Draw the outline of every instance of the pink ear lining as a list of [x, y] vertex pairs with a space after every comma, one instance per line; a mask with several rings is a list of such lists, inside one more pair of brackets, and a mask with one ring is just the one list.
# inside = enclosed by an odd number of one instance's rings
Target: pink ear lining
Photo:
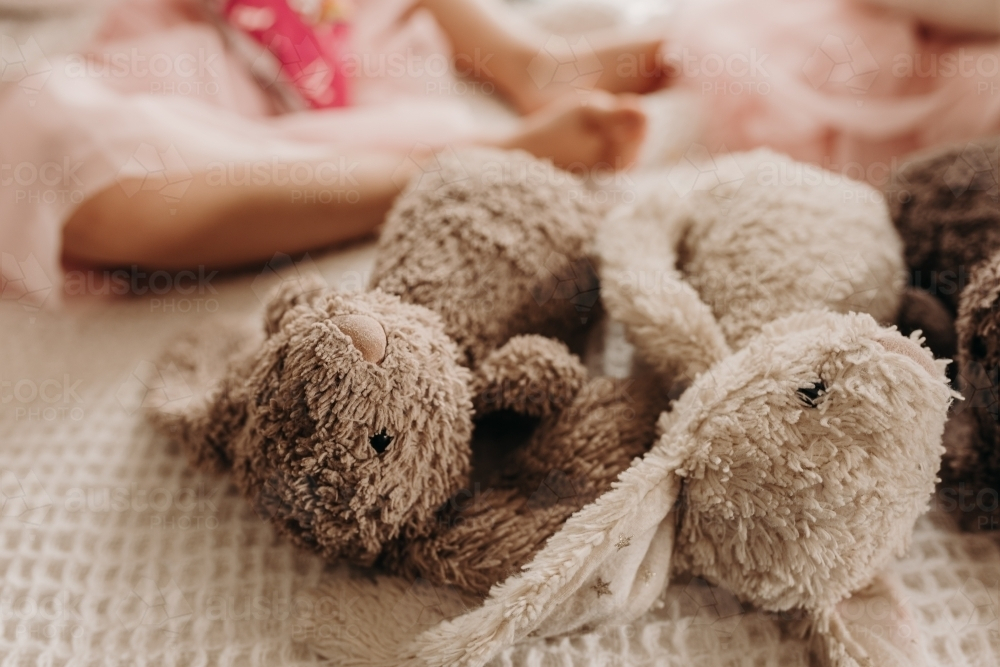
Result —
[[344, 315], [332, 318], [332, 323], [351, 339], [352, 345], [359, 350], [366, 361], [373, 363], [379, 363], [384, 359], [387, 345], [387, 338], [383, 327], [378, 321], [371, 317], [363, 315]]

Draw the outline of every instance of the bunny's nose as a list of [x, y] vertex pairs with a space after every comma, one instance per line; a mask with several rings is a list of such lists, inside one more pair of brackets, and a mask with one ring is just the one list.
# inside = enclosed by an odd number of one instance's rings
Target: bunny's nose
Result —
[[377, 363], [383, 360], [386, 352], [387, 340], [384, 329], [378, 321], [371, 317], [363, 315], [344, 315], [332, 318], [332, 323], [351, 339], [352, 345], [359, 350], [366, 361], [373, 363]]
[[909, 338], [891, 332], [887, 332], [874, 338], [880, 344], [889, 352], [905, 356], [916, 362], [933, 376], [937, 377], [939, 373], [935, 365], [931, 353]]

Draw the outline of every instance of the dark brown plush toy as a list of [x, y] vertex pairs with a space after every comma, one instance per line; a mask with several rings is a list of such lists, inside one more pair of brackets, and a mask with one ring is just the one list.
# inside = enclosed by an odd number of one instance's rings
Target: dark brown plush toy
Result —
[[927, 291], [922, 303], [901, 314], [901, 328], [923, 328], [936, 355], [956, 358], [953, 375], [965, 400], [954, 404], [945, 434], [946, 453], [943, 461], [938, 498], [942, 508], [954, 512], [964, 528], [1000, 529], [1000, 434], [998, 409], [1000, 354], [1000, 137], [940, 148], [914, 155], [894, 174], [887, 193], [894, 221], [906, 245], [906, 256], [914, 284]]
[[[380, 563], [391, 571], [482, 594], [530, 559], [568, 516], [602, 492], [655, 438], [655, 420], [664, 401], [652, 386], [589, 378], [582, 364], [559, 339], [580, 329], [597, 296], [594, 274], [584, 270], [598, 212], [579, 202], [573, 177], [525, 154], [482, 151], [442, 157], [398, 199], [385, 225], [370, 290], [349, 295], [314, 284], [285, 284], [267, 306], [263, 333], [213, 331], [194, 334], [172, 346], [160, 364], [176, 367], [199, 397], [178, 414], [156, 413], [153, 421], [180, 441], [196, 466], [232, 471], [236, 486], [288, 537], [328, 558], [366, 566]], [[474, 417], [509, 409], [541, 420], [527, 443], [510, 454], [508, 465], [479, 487], [470, 482]]]

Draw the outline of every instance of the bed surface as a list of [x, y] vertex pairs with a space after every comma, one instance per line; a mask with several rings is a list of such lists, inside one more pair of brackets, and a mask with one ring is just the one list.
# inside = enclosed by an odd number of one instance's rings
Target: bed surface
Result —
[[[147, 428], [142, 411], [157, 403], [186, 400], [188, 394], [152, 363], [159, 349], [172, 335], [204, 319], [251, 316], [277, 281], [305, 272], [318, 272], [329, 285], [351, 290], [363, 287], [374, 256], [373, 244], [362, 244], [296, 264], [276, 263], [263, 271], [231, 276], [207, 275], [194, 293], [151, 294], [125, 299], [87, 299], [58, 312], [0, 304], [0, 665], [322, 665], [309, 643], [324, 633], [366, 633], [372, 579], [364, 572], [326, 567], [319, 558], [292, 549], [234, 492], [227, 480], [191, 472], [179, 450]], [[514, 646], [494, 661], [493, 665], [662, 665], [754, 667], [808, 665], [806, 642], [789, 636], [784, 620], [745, 608], [726, 591], [694, 580], [676, 582], [662, 595], [662, 604], [630, 626]], [[910, 553], [893, 567], [905, 585], [916, 626], [935, 665], [989, 667], [1000, 665], [1000, 542], [991, 535], [959, 535], [945, 515], [933, 512], [919, 522]], [[399, 587], [400, 596], [424, 606], [424, 614], [390, 616], [393, 623], [431, 624], [441, 615], [443, 592], [418, 584]], [[56, 43], [68, 24], [5, 19], [0, 6], [0, 34], [38, 34], [41, 43]], [[613, 326], [597, 366], [619, 373], [629, 357]]]
[[[59, 314], [6, 305], [0, 309], [2, 399], [0, 406], [0, 576], [4, 577], [0, 599], [0, 664], [296, 665], [317, 663], [307, 644], [320, 633], [364, 631], [369, 580], [360, 572], [331, 567], [283, 542], [225, 480], [190, 472], [180, 452], [146, 426], [143, 408], [166, 401], [184, 401], [186, 393], [153, 365], [156, 352], [170, 336], [204, 318], [238, 317], [261, 308], [261, 297], [281, 279], [306, 271], [319, 272], [329, 285], [350, 289], [362, 283], [373, 259], [373, 246], [366, 244], [321, 257], [314, 263], [287, 264], [252, 275], [206, 277], [203, 293], [150, 295], [123, 300], [78, 302]], [[496, 665], [808, 665], [805, 642], [782, 636], [782, 620], [742, 607], [729, 593], [696, 580], [674, 583], [664, 594], [661, 606], [626, 628], [520, 645], [497, 658]], [[935, 665], [1000, 665], [1000, 549], [990, 536], [957, 534], [946, 517], [931, 514], [920, 521], [910, 554], [896, 565]], [[403, 588], [403, 595], [421, 600], [428, 612], [407, 622], [427, 625], [437, 618], [438, 593], [419, 584]], [[627, 356], [606, 355], [609, 371]]]

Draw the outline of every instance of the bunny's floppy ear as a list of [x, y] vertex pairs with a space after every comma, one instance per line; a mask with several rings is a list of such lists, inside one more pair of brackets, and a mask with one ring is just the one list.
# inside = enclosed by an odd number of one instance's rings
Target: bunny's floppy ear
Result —
[[599, 258], [602, 299], [611, 316], [624, 324], [630, 341], [635, 345], [640, 356], [668, 381], [689, 380], [730, 354], [730, 349], [713, 313], [677, 269], [677, 248], [685, 231], [684, 220], [686, 205], [675, 193], [661, 192], [648, 197], [640, 197], [641, 205], [620, 207], [611, 213], [599, 231], [596, 247]]
[[675, 505], [681, 488], [681, 478], [673, 473], [679, 465], [681, 452], [673, 451], [668, 442], [661, 442], [624, 472], [608, 492], [573, 515], [520, 572], [494, 587], [482, 606], [436, 626], [417, 636], [409, 646], [410, 665], [478, 667], [487, 663], [504, 648], [530, 636], [554, 636], [603, 624], [626, 624], [648, 610], [660, 595], [668, 580], [676, 529]]

